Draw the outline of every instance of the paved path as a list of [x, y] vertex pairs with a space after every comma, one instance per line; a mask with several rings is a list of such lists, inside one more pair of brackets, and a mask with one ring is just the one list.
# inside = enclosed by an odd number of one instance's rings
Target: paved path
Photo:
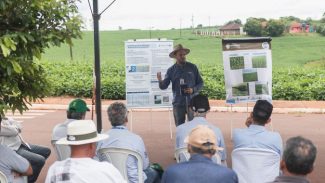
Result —
[[[325, 178], [325, 131], [324, 127], [325, 121], [325, 114], [313, 114], [298, 113], [294, 114], [274, 114], [272, 117], [274, 131], [279, 131], [284, 141], [293, 136], [301, 135], [310, 139], [318, 146], [318, 153], [315, 170], [309, 177], [313, 183], [321, 183]], [[151, 162], [157, 162], [166, 167], [171, 164], [175, 163], [173, 158], [174, 144], [175, 139], [171, 139], [169, 131], [168, 111], [154, 111], [150, 112], [146, 111], [133, 112], [133, 131], [143, 137]], [[25, 113], [23, 116], [14, 116], [14, 118], [23, 121], [23, 135], [26, 140], [31, 143], [45, 145], [51, 147], [50, 142], [52, 129], [56, 124], [64, 121], [66, 117], [66, 113], [65, 110], [48, 110], [46, 111], [33, 111]], [[208, 120], [220, 127], [223, 133], [227, 147], [228, 157], [228, 164], [231, 165], [230, 153], [232, 150], [232, 144], [230, 136], [231, 127], [230, 123], [232, 120], [234, 128], [244, 128], [244, 121], [248, 114], [246, 113], [214, 112], [210, 112], [208, 116]], [[44, 182], [48, 167], [55, 161], [55, 154], [52, 154], [48, 160], [39, 178], [38, 182]], [[103, 125], [105, 132], [110, 126], [108, 123], [106, 112], [103, 112]], [[173, 124], [172, 125], [173, 134], [175, 132], [175, 128]], [[90, 118], [91, 114], [87, 113], [87, 118]]]

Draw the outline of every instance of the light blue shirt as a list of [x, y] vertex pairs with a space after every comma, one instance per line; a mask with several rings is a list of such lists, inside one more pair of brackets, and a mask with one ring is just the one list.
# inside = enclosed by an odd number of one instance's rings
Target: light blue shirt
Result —
[[244, 129], [234, 129], [233, 136], [233, 141], [234, 149], [239, 148], [263, 148], [272, 150], [276, 152], [281, 156], [282, 154], [283, 148], [282, 139], [279, 133], [277, 132], [273, 132], [269, 131], [263, 126], [251, 124], [248, 128]]
[[177, 126], [176, 131], [176, 142], [175, 147], [176, 149], [185, 147], [187, 146], [184, 142], [185, 138], [188, 136], [192, 129], [193, 129], [199, 125], [206, 125], [208, 126], [215, 132], [217, 139], [218, 146], [224, 148], [224, 150], [220, 152], [219, 152], [221, 159], [222, 160], [226, 160], [226, 149], [223, 136], [221, 130], [217, 127], [207, 121], [206, 118], [202, 117], [194, 117], [193, 120], [182, 124], [182, 125]]
[[[124, 126], [117, 126], [105, 133], [109, 135], [109, 138], [102, 141], [98, 142], [97, 147], [97, 151], [102, 148], [113, 147], [124, 148], [136, 151], [141, 155], [143, 162], [143, 169], [145, 170], [149, 165], [149, 160], [145, 147], [144, 143], [141, 137], [131, 132]], [[130, 156], [127, 161], [128, 178], [130, 183], [137, 183], [138, 181], [137, 165], [137, 161], [134, 157]], [[143, 174], [144, 180], [148, 177], [146, 175], [144, 172]], [[101, 159], [100, 157], [97, 158]]]

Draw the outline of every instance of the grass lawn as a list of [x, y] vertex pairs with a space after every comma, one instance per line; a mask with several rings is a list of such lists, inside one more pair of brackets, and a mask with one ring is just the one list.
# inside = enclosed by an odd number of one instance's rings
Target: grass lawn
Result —
[[[272, 47], [272, 53], [273, 67], [281, 67], [302, 66], [307, 62], [320, 60], [325, 58], [325, 37], [320, 36], [317, 34], [307, 34], [309, 35], [292, 36], [288, 35], [280, 37], [274, 38], [271, 43]], [[191, 30], [182, 30], [182, 35], [180, 38], [179, 30], [151, 30], [152, 38], [165, 38], [174, 40], [174, 44], [181, 43], [186, 47], [191, 49], [191, 53], [186, 57], [191, 61], [197, 64], [209, 64], [222, 65], [221, 38], [198, 36], [191, 33]], [[101, 61], [103, 64], [120, 62], [124, 63], [124, 41], [131, 39], [145, 39], [149, 38], [149, 31], [143, 30], [124, 30], [120, 31], [104, 31], [100, 32], [101, 56]], [[75, 40], [74, 42], [73, 53], [75, 62], [93, 62], [93, 32], [83, 32], [83, 40]], [[70, 62], [69, 47], [63, 44], [61, 47], [57, 47], [49, 48], [43, 56], [42, 60], [45, 60], [53, 62]]]

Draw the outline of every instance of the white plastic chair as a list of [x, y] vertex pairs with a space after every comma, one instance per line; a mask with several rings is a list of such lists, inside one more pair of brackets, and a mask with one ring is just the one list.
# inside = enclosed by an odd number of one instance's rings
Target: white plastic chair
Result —
[[101, 158], [100, 157], [101, 162], [102, 160], [107, 161], [113, 164], [120, 172], [124, 179], [128, 181], [127, 168], [127, 160], [129, 156], [132, 156], [136, 158], [138, 167], [137, 166], [138, 174], [138, 181], [139, 183], [143, 183], [144, 182], [143, 177], [143, 161], [141, 156], [138, 152], [128, 149], [120, 148], [110, 147], [108, 148], [103, 148], [98, 150], [98, 153]]
[[187, 147], [182, 147], [184, 148], [179, 148], [175, 150], [175, 154], [176, 162], [179, 163], [184, 161], [188, 161], [190, 158], [190, 154], [187, 149]]
[[55, 151], [57, 158], [58, 161], [64, 160], [70, 157], [71, 155], [71, 151], [70, 146], [66, 145], [56, 144], [56, 140], [52, 140], [51, 143]]
[[[187, 149], [187, 147], [182, 147], [184, 148], [179, 148], [175, 150], [175, 156], [177, 163], [184, 162], [184, 161], [188, 161], [190, 158], [190, 154]], [[221, 165], [222, 163], [221, 164], [221, 159], [219, 153], [216, 152], [214, 156], [212, 158], [213, 162], [217, 162], [216, 163]]]
[[8, 183], [8, 181], [6, 175], [2, 172], [0, 170], [0, 183]]
[[268, 149], [254, 148], [237, 148], [232, 151], [232, 169], [238, 174], [239, 183], [262, 183], [274, 181], [275, 178], [279, 175], [280, 169], [280, 155], [276, 152]]

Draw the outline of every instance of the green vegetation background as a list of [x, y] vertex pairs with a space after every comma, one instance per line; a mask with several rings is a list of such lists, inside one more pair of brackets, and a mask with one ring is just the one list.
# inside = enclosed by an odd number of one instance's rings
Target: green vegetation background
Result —
[[[325, 100], [325, 37], [312, 33], [313, 34], [291, 35], [287, 35], [282, 37], [272, 38], [273, 84], [272, 89], [274, 99], [299, 100]], [[93, 63], [93, 32], [83, 32], [83, 39], [74, 41], [73, 53], [74, 59], [70, 61], [69, 47], [64, 45], [59, 48], [49, 48], [43, 56], [42, 61], [48, 73], [48, 77], [51, 83], [51, 95], [55, 96], [68, 95], [82, 97], [92, 97], [92, 85], [93, 79], [92, 75]], [[222, 61], [221, 38], [198, 36], [191, 33], [191, 30], [182, 30], [181, 38], [179, 30], [172, 30], [160, 31], [151, 31], [152, 38], [165, 38], [174, 40], [174, 44], [181, 43], [186, 47], [191, 49], [191, 53], [187, 56], [188, 60], [198, 65], [205, 82], [205, 86], [202, 93], [207, 95], [212, 99], [225, 99], [225, 93]], [[124, 50], [124, 41], [131, 39], [148, 39], [151, 32], [142, 30], [123, 30], [121, 31], [104, 31], [100, 32], [102, 81], [102, 97], [109, 99], [124, 99], [125, 89]]]

